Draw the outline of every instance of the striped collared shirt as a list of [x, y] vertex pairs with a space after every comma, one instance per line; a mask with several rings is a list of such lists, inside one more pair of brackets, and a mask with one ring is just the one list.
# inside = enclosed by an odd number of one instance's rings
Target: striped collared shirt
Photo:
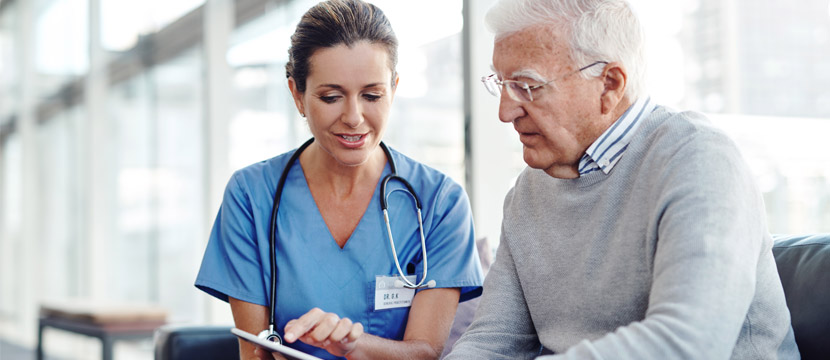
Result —
[[578, 169], [580, 176], [599, 170], [601, 170], [606, 174], [608, 174], [621, 157], [627, 148], [630, 141], [640, 124], [640, 119], [644, 118], [650, 114], [656, 106], [649, 97], [638, 99], [635, 103], [628, 108], [625, 113], [606, 130], [586, 151], [585, 155], [581, 158]]

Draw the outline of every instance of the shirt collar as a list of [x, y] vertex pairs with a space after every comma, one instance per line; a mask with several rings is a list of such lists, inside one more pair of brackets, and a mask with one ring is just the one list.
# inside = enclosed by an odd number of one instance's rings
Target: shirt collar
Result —
[[599, 170], [607, 175], [620, 159], [627, 148], [630, 141], [640, 124], [640, 119], [644, 118], [650, 114], [655, 108], [655, 104], [651, 101], [650, 97], [644, 97], [639, 99], [627, 109], [625, 113], [618, 119], [588, 148], [580, 161], [578, 169], [580, 176]]

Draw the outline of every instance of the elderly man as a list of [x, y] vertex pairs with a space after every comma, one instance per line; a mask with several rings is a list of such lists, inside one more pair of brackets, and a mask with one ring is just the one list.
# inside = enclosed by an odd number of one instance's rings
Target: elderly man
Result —
[[482, 79], [489, 90], [500, 98], [499, 118], [514, 127], [523, 146], [523, 160], [528, 164], [505, 199], [502, 238], [474, 321], [452, 350], [449, 359], [518, 359], [553, 353], [543, 359], [791, 359], [799, 357], [780, 280], [771, 251], [772, 241], [766, 229], [763, 201], [749, 171], [732, 141], [698, 113], [677, 112], [655, 104], [643, 92], [643, 48], [640, 24], [624, 0], [502, 0], [490, 10], [485, 21], [496, 34], [493, 58], [494, 75]]

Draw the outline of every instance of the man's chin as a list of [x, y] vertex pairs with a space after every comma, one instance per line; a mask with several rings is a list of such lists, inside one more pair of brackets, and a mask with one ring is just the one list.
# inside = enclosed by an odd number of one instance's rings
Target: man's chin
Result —
[[548, 166], [542, 162], [538, 160], [538, 155], [535, 150], [529, 149], [526, 145], [523, 148], [523, 159], [526, 164], [530, 167], [536, 169], [544, 169]]

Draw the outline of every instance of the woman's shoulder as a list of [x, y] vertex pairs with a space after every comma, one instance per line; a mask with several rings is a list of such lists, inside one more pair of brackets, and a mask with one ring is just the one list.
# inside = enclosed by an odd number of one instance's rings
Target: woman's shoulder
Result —
[[235, 170], [230, 179], [230, 184], [236, 183], [238, 186], [250, 189], [256, 188], [265, 185], [269, 187], [277, 182], [295, 149], [270, 158], [260, 161]]
[[424, 205], [432, 204], [437, 206], [441, 206], [460, 201], [465, 203], [468, 202], [466, 193], [463, 187], [451, 177], [443, 172], [409, 157], [390, 148], [393, 157], [396, 163], [398, 175], [403, 178], [413, 186]]
[[439, 170], [412, 158], [390, 147], [391, 152], [396, 164], [398, 175], [402, 176], [412, 183], [413, 181], [425, 184], [431, 184], [435, 186], [446, 185], [458, 185], [450, 176]]

